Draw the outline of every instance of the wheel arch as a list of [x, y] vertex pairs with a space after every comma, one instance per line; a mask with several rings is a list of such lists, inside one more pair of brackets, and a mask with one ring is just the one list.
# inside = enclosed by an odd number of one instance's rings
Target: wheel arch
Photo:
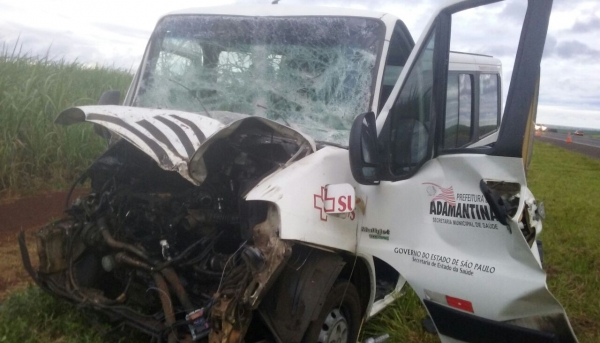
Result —
[[374, 301], [375, 285], [375, 271], [373, 261], [371, 256], [357, 255], [347, 253], [342, 255], [345, 264], [338, 277], [338, 279], [344, 279], [349, 281], [357, 288], [361, 301], [361, 313], [364, 319], [366, 318]]
[[279, 342], [293, 343], [300, 342], [310, 323], [317, 319], [329, 291], [338, 278], [346, 263], [342, 255], [330, 250], [326, 250], [302, 244], [297, 242], [292, 248], [292, 253], [281, 273], [262, 301], [258, 309], [261, 318]]
[[276, 281], [261, 302], [258, 311], [262, 319], [278, 341], [290, 343], [299, 342], [312, 321], [316, 320], [331, 288], [339, 280], [348, 280], [355, 286], [359, 294], [361, 309], [361, 316], [365, 318], [372, 304], [374, 292], [374, 269], [372, 259], [368, 256], [355, 255], [347, 252], [336, 252], [315, 247], [296, 242], [292, 249], [292, 255]]

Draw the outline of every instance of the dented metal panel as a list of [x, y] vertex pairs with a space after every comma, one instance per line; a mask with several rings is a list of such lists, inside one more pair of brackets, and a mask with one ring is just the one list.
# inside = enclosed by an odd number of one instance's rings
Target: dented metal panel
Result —
[[59, 124], [66, 125], [87, 121], [100, 125], [133, 144], [155, 160], [165, 170], [177, 171], [188, 180], [194, 182], [188, 175], [187, 163], [198, 147], [210, 136], [226, 126], [218, 120], [192, 113], [172, 110], [154, 109], [109, 105], [107, 106], [84, 106], [70, 108], [60, 113], [55, 122]]
[[268, 136], [272, 136], [275, 134], [295, 141], [299, 148], [298, 153], [304, 152], [308, 154], [317, 150], [313, 139], [291, 128], [265, 118], [257, 117], [248, 117], [234, 122], [208, 139], [196, 152], [191, 158], [189, 165], [189, 172], [191, 177], [199, 184], [203, 182], [207, 176], [207, 172], [203, 156], [206, 151], [217, 141], [225, 138], [231, 135], [239, 129], [242, 124], [248, 124], [247, 129], [255, 128], [265, 130], [266, 127], [272, 132], [262, 131]]
[[[309, 137], [295, 130], [265, 118], [253, 117], [243, 114], [224, 111], [212, 111], [206, 115], [174, 110], [144, 108], [124, 106], [108, 105], [104, 106], [83, 106], [70, 108], [60, 113], [54, 123], [68, 125], [84, 122], [91, 122], [102, 126], [133, 144], [157, 162], [162, 169], [178, 172], [189, 181], [198, 185], [203, 181], [202, 177], [192, 178], [188, 165], [193, 156], [195, 161], [201, 160], [202, 152], [215, 141], [226, 137], [237, 129], [243, 122], [254, 121], [264, 124], [279, 134], [297, 141], [299, 146], [309, 147], [311, 152], [316, 150], [314, 141]], [[207, 139], [218, 132], [220, 133], [204, 145], [203, 149], [199, 149]]]

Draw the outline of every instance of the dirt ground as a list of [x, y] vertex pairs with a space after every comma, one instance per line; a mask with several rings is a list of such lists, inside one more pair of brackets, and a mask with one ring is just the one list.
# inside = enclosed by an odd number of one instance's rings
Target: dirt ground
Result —
[[[25, 231], [32, 263], [37, 264], [37, 254], [34, 234], [35, 230], [53, 219], [63, 217], [67, 192], [46, 192], [34, 196], [0, 200], [0, 301], [2, 301], [8, 293], [25, 287], [32, 282], [22, 265], [17, 239], [17, 235], [21, 230]], [[88, 189], [77, 189], [73, 194], [72, 199], [88, 192]]]

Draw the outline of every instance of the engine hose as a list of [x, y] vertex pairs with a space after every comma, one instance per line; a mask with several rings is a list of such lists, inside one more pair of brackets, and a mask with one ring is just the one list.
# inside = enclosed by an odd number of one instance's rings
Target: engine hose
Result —
[[153, 271], [152, 267], [146, 263], [138, 260], [129, 256], [124, 252], [119, 252], [114, 256], [115, 262], [119, 263], [120, 264], [126, 264], [133, 267], [143, 269], [149, 271]]
[[217, 272], [204, 269], [198, 265], [195, 265], [191, 267], [198, 273], [208, 278], [215, 279], [217, 280], [221, 278], [222, 274], [222, 272]]
[[181, 265], [184, 266], [196, 265], [198, 263], [203, 261], [209, 254], [217, 242], [217, 240], [223, 235], [222, 231], [215, 236], [209, 239], [210, 240], [207, 245], [207, 246], [203, 248], [203, 252], [200, 255], [193, 258], [182, 263]]
[[108, 229], [105, 219], [102, 217], [98, 219], [97, 223], [99, 230], [107, 245], [113, 248], [121, 250], [126, 250], [130, 252], [147, 261], [148, 257], [145, 252], [138, 248], [130, 244], [125, 243], [117, 240], [113, 238]]
[[238, 224], [240, 221], [238, 216], [229, 214], [215, 213], [211, 212], [208, 217], [210, 221], [217, 223], [226, 224]]
[[90, 170], [88, 169], [81, 174], [71, 186], [67, 194], [67, 197], [65, 203], [65, 210], [68, 210], [70, 206], [69, 207], [71, 197], [74, 190], [77, 185], [78, 184], [83, 183], [85, 180], [89, 175]]
[[168, 339], [168, 343], [177, 343], [177, 332], [173, 325], [175, 322], [175, 314], [173, 308], [171, 299], [169, 295], [169, 291], [168, 286], [164, 278], [158, 273], [153, 273], [153, 277], [157, 287], [159, 291], [159, 295], [165, 317], [165, 321], [167, 326], [172, 328], [172, 330], [169, 334]]
[[195, 309], [191, 302], [187, 293], [181, 283], [178, 276], [172, 268], [166, 268], [161, 270], [161, 273], [171, 286], [171, 289], [175, 294], [187, 313], [194, 311]]
[[231, 214], [220, 213], [210, 212], [201, 212], [194, 215], [194, 217], [197, 221], [202, 223], [233, 224], [238, 224], [240, 221], [239, 216]]
[[179, 255], [168, 261], [160, 264], [155, 267], [155, 271], [159, 271], [172, 265], [177, 264], [191, 252], [195, 248], [200, 245], [204, 245], [205, 241], [204, 239], [200, 240], [199, 240], [188, 247], [181, 253]]
[[243, 280], [246, 275], [246, 271], [244, 267], [240, 268], [236, 268], [230, 271], [229, 275], [223, 280], [222, 284], [222, 288], [225, 288], [229, 286], [233, 286], [236, 285]]

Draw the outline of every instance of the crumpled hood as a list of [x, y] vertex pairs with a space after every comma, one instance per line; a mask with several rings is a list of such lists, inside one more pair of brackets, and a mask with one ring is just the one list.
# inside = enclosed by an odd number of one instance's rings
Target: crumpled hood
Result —
[[[165, 109], [157, 109], [112, 105], [98, 105], [73, 107], [62, 111], [55, 120], [56, 124], [67, 125], [84, 122], [89, 122], [100, 125], [120, 137], [130, 142], [156, 161], [162, 169], [179, 172], [183, 177], [195, 184], [199, 185], [203, 180], [197, 180], [190, 175], [189, 164], [196, 151], [206, 142], [207, 147], [214, 139], [209, 138], [213, 136], [217, 139], [226, 136], [243, 121], [252, 120], [261, 121], [283, 135], [299, 141], [299, 145], [308, 145], [315, 151], [315, 144], [311, 138], [288, 127], [265, 118], [248, 116], [244, 114], [222, 111], [210, 111], [211, 117], [195, 113]], [[225, 128], [229, 128], [220, 134], [214, 135]], [[195, 160], [201, 159], [196, 153]]]

